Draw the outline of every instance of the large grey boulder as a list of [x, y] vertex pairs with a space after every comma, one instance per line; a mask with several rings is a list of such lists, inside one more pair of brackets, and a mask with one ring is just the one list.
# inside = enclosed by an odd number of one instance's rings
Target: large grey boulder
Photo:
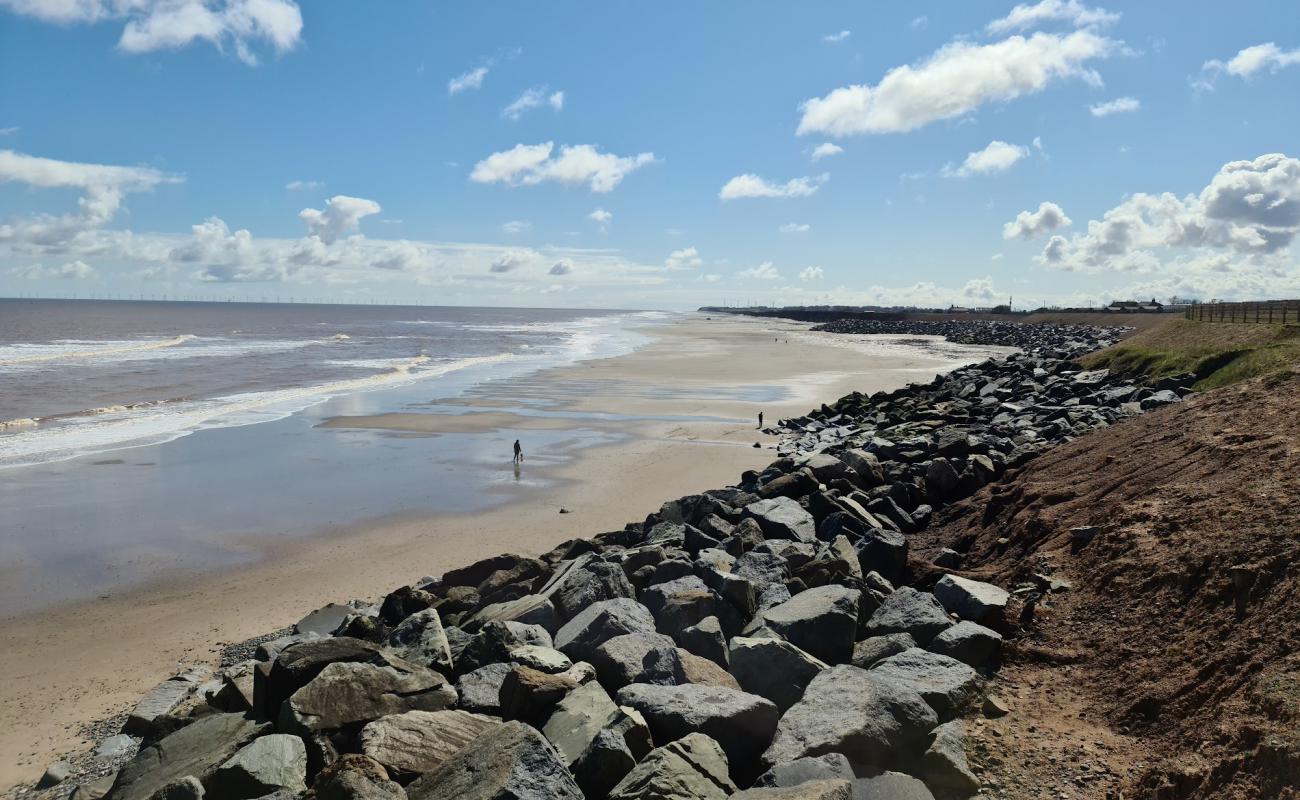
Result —
[[447, 674], [452, 671], [453, 661], [448, 640], [444, 632], [438, 611], [432, 607], [407, 617], [389, 634], [388, 643], [390, 649], [403, 659], [422, 666], [426, 666]]
[[729, 655], [730, 671], [744, 691], [770, 699], [782, 713], [799, 700], [809, 682], [828, 665], [789, 642], [775, 639], [735, 637], [731, 640]]
[[743, 513], [756, 521], [767, 539], [791, 539], [803, 542], [812, 543], [816, 541], [816, 523], [814, 517], [795, 500], [788, 497], [777, 497], [756, 501], [746, 506]]
[[665, 686], [634, 684], [620, 690], [617, 695], [618, 704], [632, 707], [642, 714], [649, 726], [655, 741], [668, 742], [698, 731], [720, 743], [729, 760], [743, 774], [752, 772], [757, 757], [769, 745], [780, 715], [774, 703], [756, 695], [723, 687], [697, 685]]
[[991, 629], [970, 621], [963, 620], [946, 629], [932, 640], [928, 649], [936, 653], [954, 658], [980, 670], [995, 665], [999, 659], [1003, 638], [1001, 634]]
[[951, 719], [961, 708], [978, 694], [980, 684], [978, 674], [970, 666], [950, 657], [915, 648], [885, 659], [872, 666], [869, 674], [879, 676], [896, 684], [906, 686], [919, 693], [938, 715], [941, 720]]
[[691, 733], [652, 751], [611, 790], [608, 800], [725, 800], [738, 789], [729, 776], [727, 757], [718, 743], [703, 733]]
[[575, 660], [590, 660], [600, 645], [616, 636], [632, 633], [655, 633], [655, 621], [649, 610], [643, 605], [629, 598], [616, 598], [595, 603], [578, 613], [558, 631], [555, 637], [555, 647]]
[[553, 674], [563, 672], [571, 668], [573, 664], [572, 660], [554, 648], [537, 645], [523, 645], [511, 650], [508, 655], [509, 659], [512, 663], [518, 663], [545, 672]]
[[586, 750], [599, 732], [618, 716], [620, 710], [599, 683], [591, 682], [569, 692], [556, 706], [542, 731], [567, 764], [573, 764]]
[[312, 791], [317, 800], [406, 800], [406, 795], [401, 786], [392, 780], [383, 766], [366, 756], [347, 752], [325, 767], [313, 782]]
[[617, 707], [598, 683], [592, 682], [573, 690], [558, 704], [548, 720], [543, 732], [568, 766], [576, 781], [588, 797], [601, 797], [629, 772], [651, 749], [649, 730], [639, 713], [629, 709], [631, 714]]
[[852, 780], [856, 777], [852, 767], [846, 756], [840, 753], [828, 753], [820, 756], [799, 758], [792, 761], [777, 764], [754, 781], [754, 787], [791, 787], [811, 781], [832, 780], [837, 779]]
[[562, 620], [550, 597], [542, 593], [536, 593], [487, 605], [476, 611], [470, 619], [462, 624], [470, 630], [491, 622], [514, 622], [538, 626], [553, 634], [560, 627]]
[[414, 710], [435, 711], [448, 707], [457, 701], [457, 693], [441, 674], [392, 657], [390, 664], [382, 666], [367, 663], [341, 662], [330, 664], [313, 680], [293, 694], [282, 708], [278, 729], [306, 733], [333, 730], [352, 724], [371, 721], [380, 717]]
[[409, 800], [527, 800], [547, 798], [557, 800], [583, 800], [583, 794], [552, 746], [531, 726], [517, 722], [507, 722], [486, 733], [407, 787]]
[[870, 637], [855, 643], [851, 664], [866, 670], [879, 661], [918, 646], [915, 640], [909, 633], [892, 633]]
[[672, 635], [677, 644], [686, 650], [696, 655], [710, 660], [725, 668], [728, 664], [728, 646], [718, 618], [711, 616], [703, 619], [698, 624], [675, 631]]
[[307, 754], [303, 740], [296, 736], [285, 734], [270, 734], [256, 739], [241, 749], [216, 770], [208, 782], [208, 792], [217, 797], [233, 800], [250, 800], [284, 790], [296, 795], [306, 791]]
[[708, 617], [718, 616], [719, 610], [716, 594], [696, 575], [689, 575], [663, 583], [651, 585], [640, 593], [640, 600], [656, 619], [656, 628], [659, 632], [668, 634], [696, 624]]
[[481, 626], [461, 652], [456, 664], [457, 672], [464, 673], [478, 669], [485, 665], [509, 660], [511, 652], [520, 647], [528, 646], [553, 647], [552, 637], [542, 626], [512, 621], [492, 621]]
[[856, 800], [935, 800], [934, 796], [924, 782], [910, 775], [898, 772], [887, 771], [871, 777], [855, 779], [852, 783], [852, 797]]
[[432, 712], [414, 711], [382, 717], [369, 723], [362, 729], [358, 741], [362, 752], [384, 766], [390, 772], [420, 774], [431, 771], [471, 742], [500, 724], [499, 719], [460, 710], [441, 710]]
[[1004, 590], [992, 584], [972, 580], [949, 574], [940, 579], [935, 585], [934, 595], [945, 609], [964, 619], [995, 628], [1004, 624], [1006, 608], [1010, 595]]
[[486, 714], [500, 714], [499, 694], [506, 675], [511, 671], [511, 663], [493, 663], [461, 676], [456, 685], [459, 698], [459, 707], [467, 711]]
[[840, 454], [843, 461], [855, 471], [864, 488], [872, 488], [885, 482], [885, 477], [879, 461], [875, 455], [868, 451], [860, 449], [848, 449]]
[[683, 665], [674, 642], [667, 636], [657, 633], [633, 633], [614, 637], [601, 644], [592, 655], [591, 662], [596, 669], [600, 681], [610, 692], [632, 683], [672, 685], [684, 682]]
[[382, 656], [377, 644], [349, 637], [332, 637], [293, 644], [279, 652], [263, 680], [260, 671], [255, 677], [255, 699], [259, 716], [272, 719], [277, 717], [285, 700], [316, 677], [331, 663], [368, 662]]
[[579, 568], [570, 570], [555, 588], [551, 598], [562, 618], [570, 619], [596, 602], [617, 598], [636, 598], [635, 591], [619, 564], [602, 561], [587, 561]]
[[873, 571], [877, 572], [891, 582], [897, 582], [905, 573], [908, 555], [908, 545], [906, 537], [899, 532], [882, 528], [865, 528], [855, 545], [859, 567], [863, 574]]
[[851, 782], [846, 779], [824, 779], [811, 781], [788, 787], [757, 787], [742, 791], [732, 795], [733, 800], [853, 800]]
[[905, 586], [898, 589], [887, 597], [867, 621], [866, 631], [873, 636], [895, 633], [906, 633], [911, 635], [916, 642], [922, 645], [928, 644], [936, 635], [953, 624], [934, 595]]
[[188, 775], [204, 779], [253, 739], [271, 729], [269, 724], [256, 722], [240, 714], [211, 714], [182, 728], [143, 749], [119, 771], [112, 787], [106, 796], [110, 800], [148, 800], [157, 791], [172, 782]]
[[976, 793], [980, 786], [978, 778], [971, 771], [966, 754], [964, 725], [959, 719], [939, 725], [931, 734], [929, 746], [922, 757], [919, 773], [929, 786], [947, 790], [966, 796]]
[[771, 766], [799, 758], [839, 752], [856, 764], [893, 764], [909, 747], [922, 740], [938, 722], [937, 715], [915, 690], [853, 666], [840, 664], [821, 672], [808, 685], [801, 700], [789, 709], [781, 719], [774, 740], [762, 757], [766, 765]]
[[811, 655], [830, 663], [841, 663], [850, 659], [858, 626], [858, 615], [862, 592], [837, 585], [826, 585], [801, 592], [787, 601], [764, 611], [746, 628], [747, 632], [763, 627], [769, 628]]
[[157, 717], [170, 712], [195, 689], [198, 684], [210, 674], [205, 670], [199, 671], [188, 670], [181, 673], [159, 684], [143, 696], [129, 714], [123, 728], [123, 732], [134, 735], [145, 735], [150, 733], [152, 723]]

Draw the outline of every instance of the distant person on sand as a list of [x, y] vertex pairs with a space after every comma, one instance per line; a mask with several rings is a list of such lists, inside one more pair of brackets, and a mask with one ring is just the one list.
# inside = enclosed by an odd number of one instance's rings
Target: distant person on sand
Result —
[[760, 411], [758, 414], [758, 429], [761, 429], [763, 426], [763, 412]]
[[513, 460], [515, 464], [521, 463], [523, 459], [522, 450], [519, 440], [515, 440], [513, 448], [514, 455]]

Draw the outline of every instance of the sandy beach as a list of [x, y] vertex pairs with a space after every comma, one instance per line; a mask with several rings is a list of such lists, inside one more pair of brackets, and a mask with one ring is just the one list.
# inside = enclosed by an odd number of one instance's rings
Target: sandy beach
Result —
[[[463, 397], [460, 409], [335, 418], [324, 424], [403, 437], [504, 430], [526, 442], [524, 471], [545, 470], [545, 487], [510, 497], [509, 503], [476, 514], [394, 514], [360, 525], [334, 526], [309, 537], [250, 537], [240, 544], [256, 556], [251, 565], [186, 577], [0, 621], [0, 673], [6, 677], [0, 694], [0, 788], [35, 779], [52, 759], [87, 746], [82, 726], [126, 710], [147, 690], [182, 664], [213, 662], [223, 646], [284, 627], [325, 602], [380, 596], [405, 583], [499, 552], [539, 553], [564, 540], [618, 528], [657, 509], [665, 500], [734, 482], [743, 470], [761, 467], [773, 458], [773, 438], [756, 430], [755, 415], [762, 409], [769, 424], [850, 392], [893, 388], [982, 357], [989, 349], [896, 342], [880, 345], [808, 333], [802, 325], [777, 321], [692, 315], [649, 330], [655, 341], [630, 355], [584, 362], [516, 379], [507, 388], [518, 397], [546, 396], [554, 403], [543, 413], [533, 412], [525, 401], [508, 410], [481, 393]], [[588, 448], [557, 468], [529, 458], [528, 432], [565, 429], [568, 424], [617, 434], [617, 442]]]

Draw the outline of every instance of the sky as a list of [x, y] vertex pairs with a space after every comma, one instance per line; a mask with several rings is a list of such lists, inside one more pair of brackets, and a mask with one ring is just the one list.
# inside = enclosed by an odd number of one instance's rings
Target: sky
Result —
[[1086, 305], [1132, 298], [1256, 299], [1300, 296], [1300, 24], [1293, 0], [1008, 3], [714, 2], [613, 3], [393, 2], [258, 0], [0, 0], [0, 296], [230, 298], [473, 305], [680, 309], [715, 304]]

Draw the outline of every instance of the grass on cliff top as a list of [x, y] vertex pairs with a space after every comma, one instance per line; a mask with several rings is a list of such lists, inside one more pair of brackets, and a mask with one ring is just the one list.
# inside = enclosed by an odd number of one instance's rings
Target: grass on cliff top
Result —
[[1293, 365], [1300, 363], [1300, 327], [1262, 324], [1237, 324], [1174, 319], [1163, 325], [1138, 332], [1116, 345], [1085, 357], [1082, 361], [1087, 368], [1107, 368], [1129, 377], [1152, 383], [1163, 377], [1189, 372], [1197, 374], [1196, 390], [1206, 390], [1228, 385], [1257, 376], [1290, 371]]

